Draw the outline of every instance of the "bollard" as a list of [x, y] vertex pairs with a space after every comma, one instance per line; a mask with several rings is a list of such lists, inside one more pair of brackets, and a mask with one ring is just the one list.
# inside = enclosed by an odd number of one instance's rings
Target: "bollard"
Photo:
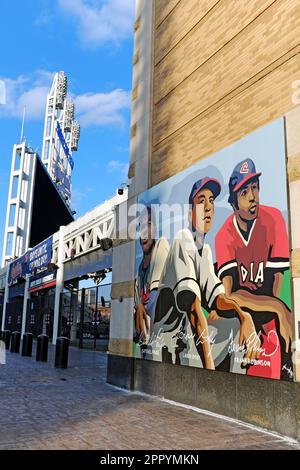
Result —
[[4, 330], [2, 334], [2, 340], [5, 344], [6, 350], [9, 350], [10, 346], [11, 335], [11, 331], [9, 330]]
[[11, 344], [10, 351], [13, 353], [19, 353], [20, 349], [21, 333], [18, 331], [14, 331], [11, 336]]
[[69, 345], [70, 341], [69, 338], [65, 337], [59, 337], [58, 339], [57, 337], [55, 356], [55, 367], [62, 368], [67, 368], [68, 366], [68, 357]]
[[22, 346], [22, 356], [29, 357], [33, 356], [32, 355], [32, 351], [33, 335], [32, 333], [26, 333], [23, 335]]
[[47, 362], [48, 356], [48, 347], [49, 337], [46, 335], [42, 334], [37, 337], [37, 344], [36, 357], [36, 361], [38, 361]]

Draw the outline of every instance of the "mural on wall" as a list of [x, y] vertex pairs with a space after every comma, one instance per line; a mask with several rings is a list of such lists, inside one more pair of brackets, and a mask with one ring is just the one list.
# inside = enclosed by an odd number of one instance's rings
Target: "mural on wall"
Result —
[[284, 121], [280, 119], [207, 158], [140, 195], [139, 200], [141, 207], [138, 223], [134, 324], [133, 356], [141, 358], [276, 379], [293, 380], [293, 370], [291, 348], [291, 330], [292, 320], [291, 307], [290, 252], [287, 225], [288, 226]]

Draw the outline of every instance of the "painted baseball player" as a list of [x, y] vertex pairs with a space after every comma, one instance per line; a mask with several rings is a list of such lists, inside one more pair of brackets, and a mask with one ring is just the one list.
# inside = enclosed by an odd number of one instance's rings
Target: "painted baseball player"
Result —
[[[189, 198], [190, 209], [189, 214], [190, 229], [182, 229], [177, 235], [170, 250], [163, 269], [159, 286], [159, 293], [155, 310], [154, 323], [162, 327], [164, 332], [175, 331], [179, 326], [181, 332], [185, 330], [188, 321], [191, 328], [196, 348], [205, 368], [214, 369], [217, 362], [221, 362], [229, 351], [224, 346], [224, 337], [222, 342], [221, 349], [217, 347], [218, 339], [209, 330], [203, 307], [209, 312], [217, 309], [219, 313], [229, 311], [235, 311], [237, 318], [221, 320], [227, 322], [227, 326], [234, 329], [233, 335], [240, 331], [239, 344], [244, 346], [245, 357], [250, 360], [258, 358], [260, 342], [256, 334], [253, 322], [250, 315], [242, 310], [236, 302], [226, 297], [224, 286], [215, 273], [211, 250], [208, 244], [204, 243], [205, 237], [213, 224], [214, 212], [214, 200], [221, 192], [221, 184], [215, 179], [206, 177], [199, 180], [193, 185]], [[226, 328], [227, 335], [226, 340], [228, 341], [230, 328]]]
[[285, 222], [281, 213], [277, 208], [259, 205], [259, 178], [262, 174], [256, 171], [254, 163], [251, 159], [245, 159], [236, 165], [229, 180], [229, 201], [234, 212], [225, 222], [217, 234], [215, 241], [218, 275], [222, 281], [226, 294], [244, 308], [248, 308], [256, 325], [256, 329], [263, 339], [263, 351], [259, 359], [266, 360], [266, 364], [253, 365], [247, 370], [248, 375], [252, 375], [275, 378], [281, 378], [282, 362], [290, 364], [289, 346], [291, 339], [291, 313], [285, 304], [279, 298], [284, 271], [289, 269], [289, 244]]
[[140, 217], [140, 242], [143, 253], [143, 257], [138, 269], [135, 287], [135, 342], [141, 345], [146, 345], [150, 332], [152, 314], [156, 299], [158, 286], [162, 271], [169, 249], [169, 242], [164, 238], [156, 239], [156, 230], [155, 211], [150, 206], [146, 206]]

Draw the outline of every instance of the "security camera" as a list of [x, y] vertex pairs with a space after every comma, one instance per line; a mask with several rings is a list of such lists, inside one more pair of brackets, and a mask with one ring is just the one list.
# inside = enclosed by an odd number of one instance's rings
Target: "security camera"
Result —
[[125, 188], [129, 188], [130, 185], [128, 181], [127, 183], [122, 183], [120, 187], [118, 189], [118, 195], [120, 195], [120, 196], [124, 194], [124, 192]]

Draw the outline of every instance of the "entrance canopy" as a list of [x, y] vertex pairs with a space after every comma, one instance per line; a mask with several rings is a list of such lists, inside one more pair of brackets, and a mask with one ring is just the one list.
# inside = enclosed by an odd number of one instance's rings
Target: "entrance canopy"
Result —
[[68, 281], [72, 279], [80, 278], [85, 275], [90, 273], [94, 273], [101, 270], [106, 269], [110, 269], [112, 266], [112, 249], [105, 251], [100, 249], [86, 254], [73, 260], [66, 262], [64, 266], [64, 281]]

